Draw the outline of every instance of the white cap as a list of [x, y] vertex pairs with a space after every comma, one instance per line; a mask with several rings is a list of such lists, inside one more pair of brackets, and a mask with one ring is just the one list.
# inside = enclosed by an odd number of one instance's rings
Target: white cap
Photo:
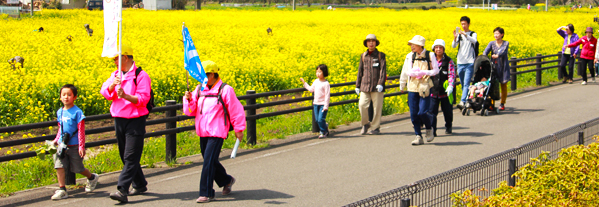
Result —
[[432, 47], [432, 49], [430, 50], [434, 51], [434, 48], [438, 45], [443, 46], [443, 48], [445, 48], [445, 44], [444, 40], [440, 39], [436, 39], [433, 44]]

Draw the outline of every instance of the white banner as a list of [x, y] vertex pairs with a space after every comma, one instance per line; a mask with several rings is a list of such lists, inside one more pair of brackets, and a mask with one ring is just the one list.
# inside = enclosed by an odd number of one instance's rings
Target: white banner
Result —
[[117, 45], [119, 28], [118, 22], [122, 20], [122, 0], [103, 0], [104, 24], [105, 35], [103, 48], [102, 57], [113, 57], [118, 55], [118, 49]]

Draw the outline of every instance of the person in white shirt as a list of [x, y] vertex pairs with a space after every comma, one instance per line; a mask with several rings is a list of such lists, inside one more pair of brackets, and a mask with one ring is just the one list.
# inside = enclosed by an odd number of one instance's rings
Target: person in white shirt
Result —
[[465, 107], [467, 98], [468, 90], [474, 70], [473, 65], [475, 59], [478, 54], [478, 47], [477, 34], [469, 29], [470, 23], [470, 18], [466, 16], [462, 16], [460, 20], [463, 31], [453, 31], [454, 39], [452, 43], [452, 47], [454, 48], [458, 47], [457, 62], [457, 68], [458, 76], [462, 85], [462, 93], [461, 100], [457, 107], [461, 110]]
[[407, 87], [408, 95], [408, 103], [410, 111], [411, 120], [415, 130], [416, 138], [412, 143], [412, 145], [419, 145], [424, 144], [420, 126], [425, 125], [427, 142], [433, 141], [434, 137], [432, 126], [433, 120], [433, 115], [430, 108], [432, 99], [430, 95], [433, 84], [432, 78], [439, 73], [438, 63], [435, 53], [424, 50], [425, 42], [424, 36], [416, 35], [407, 43], [411, 48], [411, 52], [407, 55], [401, 72], [400, 81], [400, 91], [404, 91]]

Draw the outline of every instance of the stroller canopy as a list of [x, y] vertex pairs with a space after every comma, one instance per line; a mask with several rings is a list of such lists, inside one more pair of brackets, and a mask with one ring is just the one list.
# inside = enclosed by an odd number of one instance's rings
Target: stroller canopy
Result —
[[484, 55], [480, 55], [475, 59], [474, 66], [474, 74], [471, 79], [472, 83], [476, 83], [480, 81], [484, 76], [488, 81], [494, 71], [493, 66], [491, 61], [488, 57]]

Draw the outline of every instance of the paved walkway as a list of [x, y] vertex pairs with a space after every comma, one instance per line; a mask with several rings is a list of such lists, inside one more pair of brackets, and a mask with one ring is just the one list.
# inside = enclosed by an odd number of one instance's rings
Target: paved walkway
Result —
[[[595, 82], [585, 86], [576, 83], [542, 88], [511, 95], [508, 99], [506, 111], [500, 114], [483, 117], [474, 115], [463, 116], [454, 110], [454, 134], [449, 136], [443, 134], [444, 128], [440, 128], [439, 135], [433, 142], [420, 146], [410, 146], [414, 136], [408, 113], [383, 117], [382, 136], [359, 136], [359, 126], [355, 123], [338, 128], [336, 137], [320, 140], [306, 134], [293, 136], [285, 140], [274, 140], [271, 148], [241, 152], [236, 159], [227, 159], [231, 150], [223, 151], [222, 162], [230, 174], [238, 179], [230, 196], [220, 196], [221, 189], [217, 189], [216, 201], [206, 204], [196, 204], [206, 206], [263, 206], [267, 205], [304, 206], [339, 206], [363, 199], [460, 166], [526, 143], [570, 126], [597, 117], [599, 113], [597, 105], [599, 87]], [[144, 169], [149, 183], [149, 192], [145, 195], [130, 197], [128, 206], [187, 206], [196, 205], [195, 200], [198, 196], [201, 157], [193, 156], [182, 160], [191, 160], [195, 164], [173, 168], [162, 168]], [[69, 199], [58, 201], [48, 200], [56, 186], [50, 186], [16, 194], [8, 198], [0, 198], [0, 205], [21, 206], [111, 206], [116, 203], [108, 198], [108, 194], [116, 190], [117, 173], [101, 175], [99, 185], [94, 193], [86, 194], [79, 190], [71, 193]]]

